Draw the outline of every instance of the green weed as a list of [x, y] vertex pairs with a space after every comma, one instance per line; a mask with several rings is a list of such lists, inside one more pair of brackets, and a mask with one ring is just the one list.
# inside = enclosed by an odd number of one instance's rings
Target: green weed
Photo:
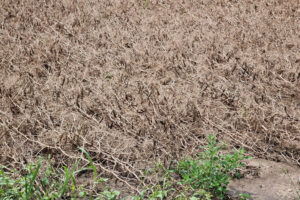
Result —
[[[244, 165], [241, 161], [248, 158], [244, 154], [244, 150], [236, 151], [232, 153], [223, 153], [225, 145], [218, 142], [214, 136], [208, 135], [208, 145], [202, 148], [205, 150], [195, 158], [186, 158], [179, 161], [175, 161], [173, 166], [168, 168], [161, 164], [157, 164], [155, 168], [146, 171], [144, 176], [149, 176], [156, 175], [160, 178], [156, 184], [151, 184], [144, 188], [138, 196], [128, 197], [133, 200], [142, 200], [146, 199], [153, 200], [173, 199], [180, 200], [225, 199], [230, 177], [236, 173], [236, 170]], [[24, 200], [39, 199], [43, 200], [66, 199], [78, 199], [87, 198], [97, 200], [117, 200], [120, 196], [120, 191], [115, 190], [111, 190], [107, 187], [97, 195], [89, 193], [84, 187], [77, 184], [76, 177], [79, 172], [89, 170], [93, 170], [93, 176], [94, 188], [99, 184], [104, 184], [109, 179], [99, 178], [96, 167], [91, 157], [87, 151], [82, 148], [78, 148], [85, 154], [89, 162], [89, 167], [77, 169], [81, 160], [77, 160], [71, 169], [65, 166], [60, 170], [54, 169], [50, 163], [50, 156], [45, 162], [42, 158], [35, 164], [30, 164], [20, 173], [10, 170], [5, 167], [0, 167], [0, 200]], [[41, 166], [45, 163], [48, 164], [42, 175], [40, 172]], [[241, 193], [240, 198], [244, 199], [251, 198], [247, 195]]]
[[[227, 188], [230, 178], [237, 175], [237, 169], [245, 165], [241, 161], [249, 158], [244, 155], [244, 149], [237, 151], [236, 149], [233, 153], [223, 152], [225, 145], [217, 142], [215, 136], [209, 135], [208, 138], [208, 145], [205, 147], [201, 147], [205, 150], [195, 158], [186, 158], [178, 161], [174, 169], [167, 169], [159, 163], [153, 171], [152, 174], [157, 174], [163, 179], [155, 185], [151, 185], [145, 190], [141, 196], [136, 196], [131, 199], [135, 200], [150, 199], [152, 200], [157, 199], [196, 200], [200, 200], [204, 199], [208, 200], [215, 199], [224, 199], [226, 196]], [[250, 198], [248, 194], [241, 194], [240, 198], [245, 199]], [[146, 174], [151, 176], [151, 173], [149, 169]]]
[[[50, 156], [48, 159], [48, 165], [43, 175], [39, 174], [41, 166], [46, 162], [41, 159], [37, 164], [30, 164], [23, 169], [24, 173], [19, 173], [16, 171], [10, 171], [6, 168], [2, 166], [0, 169], [0, 200], [27, 200], [36, 199], [45, 200], [66, 199], [64, 198], [73, 199], [82, 199], [93, 194], [88, 194], [83, 186], [78, 186], [76, 182], [76, 174], [82, 171], [89, 169], [93, 169], [94, 186], [104, 182], [108, 179], [99, 178], [95, 167], [89, 154], [83, 149], [79, 149], [85, 153], [90, 163], [90, 167], [77, 170], [79, 161], [76, 161], [73, 167], [69, 168], [65, 166], [60, 170], [54, 169], [50, 164]], [[100, 199], [115, 200], [119, 195], [118, 191], [110, 191], [106, 188], [98, 198], [92, 198], [95, 199]]]
[[236, 169], [241, 167], [245, 165], [241, 161], [246, 159], [249, 157], [244, 156], [244, 149], [238, 151], [236, 150], [232, 153], [221, 153], [225, 146], [222, 144], [217, 142], [215, 136], [209, 135], [208, 138], [208, 147], [202, 147], [206, 150], [198, 155], [197, 159], [187, 158], [182, 160], [178, 162], [178, 165], [176, 170], [180, 175], [182, 179], [180, 182], [185, 185], [190, 185], [194, 189], [201, 189], [212, 194], [214, 196], [223, 199], [227, 191], [227, 187], [229, 183], [229, 179], [232, 174], [236, 174]]

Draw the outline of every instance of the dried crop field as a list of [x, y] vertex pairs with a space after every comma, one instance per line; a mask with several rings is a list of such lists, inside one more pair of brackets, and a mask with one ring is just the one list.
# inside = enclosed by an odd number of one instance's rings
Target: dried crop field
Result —
[[80, 0], [44, 0], [0, 0], [0, 163], [12, 167], [19, 167], [42, 156], [52, 155], [55, 166], [67, 165], [72, 159], [84, 157], [77, 147], [82, 147], [89, 152], [102, 175], [114, 178], [121, 187], [134, 188], [138, 187], [141, 171], [157, 162], [167, 164], [186, 155], [194, 155], [200, 151], [199, 146], [204, 144], [206, 135], [211, 132], [234, 148], [245, 147], [248, 154], [256, 157], [300, 165], [300, 0], [278, 0], [246, 1], [224, 0], [150, 0], [147, 6], [144, 1]]

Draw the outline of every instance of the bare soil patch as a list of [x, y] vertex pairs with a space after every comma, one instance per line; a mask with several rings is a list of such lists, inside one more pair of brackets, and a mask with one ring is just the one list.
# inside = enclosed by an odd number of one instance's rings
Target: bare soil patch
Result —
[[258, 158], [300, 165], [300, 4], [298, 0], [282, 1], [278, 0], [246, 1], [206, 0], [151, 1], [146, 9], [144, 1], [77, 0], [73, 1], [0, 0], [0, 163], [12, 167], [19, 167], [42, 156], [51, 155], [56, 166], [68, 164], [70, 160], [83, 157], [77, 147], [83, 147], [90, 153], [102, 175], [110, 177], [127, 189], [139, 188], [141, 171], [159, 161], [167, 165], [174, 159], [178, 159], [185, 155], [196, 155], [207, 133], [215, 133], [219, 139], [225, 140], [232, 148], [245, 148], [249, 154]]
[[280, 163], [261, 159], [256, 159], [248, 161], [247, 165], [252, 169], [251, 172], [257, 172], [248, 174], [242, 179], [236, 180], [232, 182], [229, 186], [229, 193], [233, 196], [237, 196], [242, 193], [249, 193], [253, 199], [258, 200], [267, 200], [271, 199], [282, 200], [292, 200], [299, 199], [300, 192], [298, 183], [300, 176], [300, 169], [289, 165], [284, 163]]

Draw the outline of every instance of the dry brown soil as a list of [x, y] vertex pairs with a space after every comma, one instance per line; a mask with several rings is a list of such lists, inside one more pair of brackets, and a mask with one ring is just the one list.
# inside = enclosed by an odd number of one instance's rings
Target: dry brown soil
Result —
[[151, 0], [146, 8], [144, 1], [98, 0], [0, 0], [0, 163], [12, 167], [20, 167], [40, 156], [52, 155], [54, 164], [60, 166], [69, 163], [72, 159], [82, 157], [77, 147], [83, 147], [90, 153], [102, 176], [109, 176], [131, 190], [139, 186], [139, 176], [142, 170], [156, 162], [167, 164], [173, 159], [199, 152], [199, 146], [205, 143], [204, 137], [210, 132], [226, 142], [233, 148], [245, 147], [249, 155], [278, 162], [289, 163], [299, 167], [300, 161], [300, 0], [258, 0], [254, 1], [218, 0]]
[[258, 200], [298, 200], [300, 197], [299, 183], [300, 175], [300, 168], [294, 167], [282, 162], [280, 163], [272, 161], [261, 159], [252, 159], [247, 162], [246, 172], [244, 177], [241, 179], [237, 179], [233, 181], [229, 184], [229, 193], [233, 196], [238, 196], [242, 193], [246, 193], [250, 194], [253, 199]]

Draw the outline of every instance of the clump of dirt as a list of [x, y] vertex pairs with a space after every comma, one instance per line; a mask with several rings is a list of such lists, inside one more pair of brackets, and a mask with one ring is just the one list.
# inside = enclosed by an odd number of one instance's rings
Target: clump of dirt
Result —
[[147, 8], [143, 1], [112, 1], [108, 0], [90, 1], [83, 0], [71, 1], [2, 0], [0, 8], [0, 140], [0, 163], [16, 167], [26, 164], [37, 157], [51, 154], [57, 165], [68, 164], [68, 160], [83, 157], [77, 147], [83, 147], [91, 154], [102, 175], [109, 175], [131, 189], [139, 188], [141, 170], [158, 161], [167, 164], [172, 160], [199, 152], [199, 146], [204, 144], [206, 134], [213, 133], [234, 148], [244, 147], [251, 156], [300, 165], [300, 23], [300, 5], [298, 0], [284, 1], [243, 1], [209, 0], [150, 1]]

